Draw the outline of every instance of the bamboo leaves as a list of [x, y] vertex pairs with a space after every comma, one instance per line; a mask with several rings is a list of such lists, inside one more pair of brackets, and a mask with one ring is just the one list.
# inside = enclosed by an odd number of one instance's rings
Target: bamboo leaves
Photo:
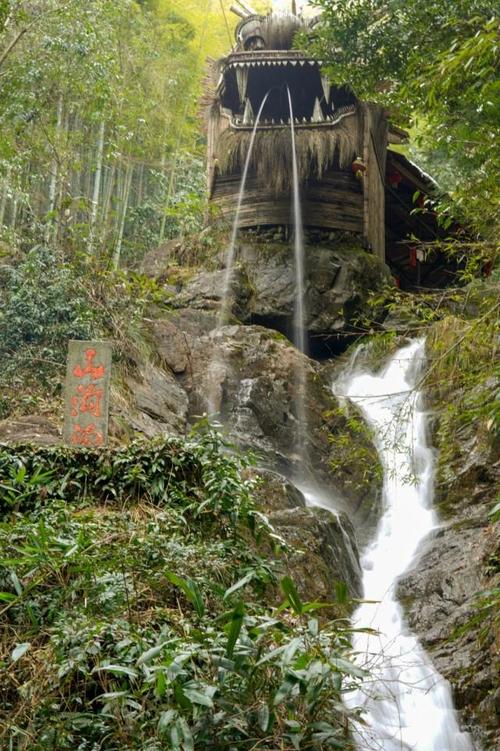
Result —
[[170, 582], [181, 589], [184, 593], [189, 601], [193, 606], [197, 614], [200, 618], [203, 617], [205, 610], [205, 606], [199, 586], [193, 579], [184, 579], [173, 572], [166, 570], [165, 575]]
[[[285, 577], [280, 585], [287, 599], [281, 607], [274, 607], [274, 563], [258, 550], [249, 549], [247, 534], [240, 533], [251, 503], [237, 455], [226, 453], [220, 435], [208, 433], [186, 440], [162, 438], [100, 455], [70, 452], [60, 447], [35, 450], [3, 448], [0, 452], [0, 478], [3, 482], [15, 460], [26, 468], [23, 478], [31, 477], [34, 464], [50, 474], [44, 487], [45, 501], [26, 506], [23, 514], [5, 514], [0, 529], [1, 564], [9, 572], [2, 584], [0, 615], [15, 624], [17, 639], [9, 655], [5, 686], [16, 698], [16, 711], [24, 710], [24, 697], [10, 688], [24, 680], [39, 688], [41, 660], [52, 681], [33, 711], [33, 720], [50, 741], [39, 751], [51, 751], [50, 718], [54, 701], [60, 696], [73, 710], [58, 717], [58, 751], [73, 751], [75, 744], [125, 745], [133, 751], [149, 747], [248, 750], [248, 739], [262, 751], [278, 748], [312, 750], [320, 742], [346, 741], [340, 692], [359, 678], [350, 660], [349, 633], [340, 624], [312, 618], [291, 577]], [[206, 494], [211, 499], [199, 516], [192, 503]], [[159, 479], [169, 476], [168, 493]], [[91, 696], [92, 712], [85, 709]], [[84, 491], [84, 504], [76, 501]]]

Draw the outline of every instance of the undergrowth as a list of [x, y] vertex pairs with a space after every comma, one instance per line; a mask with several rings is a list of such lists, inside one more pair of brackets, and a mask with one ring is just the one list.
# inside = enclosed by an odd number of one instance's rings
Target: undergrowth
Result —
[[[303, 603], [279, 560], [280, 540], [255, 508], [244, 457], [228, 452], [217, 433], [208, 430], [186, 441], [163, 438], [101, 453], [55, 448], [0, 448], [1, 523], [0, 528], [0, 660], [4, 676], [0, 690], [0, 747], [17, 751], [159, 751], [163, 749], [305, 749], [350, 748], [347, 713], [341, 697], [364, 673], [350, 661], [350, 630], [346, 620], [327, 621], [316, 616], [323, 603]], [[278, 580], [284, 597], [281, 603], [274, 601]], [[274, 558], [261, 552], [276, 549]]]
[[68, 260], [61, 252], [42, 246], [36, 246], [21, 259], [0, 267], [0, 356], [2, 364], [0, 371], [0, 419], [13, 413], [39, 411], [56, 412], [54, 405], [60, 402], [69, 339], [107, 339], [113, 342], [117, 361], [126, 359], [144, 347], [145, 341], [143, 318], [147, 310], [166, 301], [165, 293], [151, 280], [133, 273], [111, 271], [96, 258], [84, 255]]

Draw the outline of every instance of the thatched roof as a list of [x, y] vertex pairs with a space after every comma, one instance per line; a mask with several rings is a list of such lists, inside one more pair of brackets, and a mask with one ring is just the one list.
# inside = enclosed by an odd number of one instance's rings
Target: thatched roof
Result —
[[[345, 119], [332, 129], [302, 128], [296, 130], [296, 145], [299, 179], [302, 183], [311, 178], [320, 179], [324, 173], [336, 160], [341, 168], [348, 167], [361, 150], [358, 122], [358, 118], [354, 115]], [[257, 132], [250, 165], [262, 182], [277, 193], [289, 189], [292, 175], [291, 160], [291, 135], [289, 126]], [[223, 174], [231, 174], [242, 171], [250, 144], [251, 132], [228, 129], [220, 137], [217, 150], [219, 171]]]

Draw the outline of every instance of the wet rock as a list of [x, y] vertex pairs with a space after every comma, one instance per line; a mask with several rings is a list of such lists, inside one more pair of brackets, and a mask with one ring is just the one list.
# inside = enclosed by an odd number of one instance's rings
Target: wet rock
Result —
[[[364, 310], [369, 292], [378, 290], [391, 279], [388, 269], [378, 258], [362, 249], [358, 241], [344, 239], [343, 243], [325, 243], [305, 246], [305, 303], [307, 314], [307, 328], [311, 335], [332, 336], [349, 329]], [[293, 316], [295, 297], [295, 266], [293, 248], [290, 242], [268, 242], [265, 238], [244, 236], [236, 250], [236, 263], [232, 283], [232, 313], [243, 322], [259, 322], [282, 331], [290, 330]], [[193, 277], [173, 300], [174, 306], [213, 310], [220, 306], [223, 293], [225, 270], [209, 272], [204, 271]]]
[[[182, 308], [163, 314], [153, 327], [153, 336], [169, 331], [173, 333], [166, 356], [171, 365], [178, 361], [185, 369], [177, 368], [177, 384], [189, 397], [188, 422], [193, 425], [204, 413], [214, 414], [223, 425], [230, 440], [240, 447], [257, 453], [260, 464], [290, 477], [299, 469], [307, 479], [314, 478], [323, 484], [334, 500], [334, 508], [347, 511], [355, 517], [357, 529], [369, 526], [373, 515], [377, 513], [380, 497], [380, 482], [373, 471], [366, 482], [366, 470], [358, 464], [357, 448], [366, 463], [371, 460], [369, 435], [358, 431], [352, 436], [357, 445], [342, 457], [346, 470], [331, 471], [332, 450], [331, 433], [346, 430], [348, 416], [337, 415], [338, 404], [332, 393], [330, 371], [297, 351], [285, 337], [274, 331], [259, 326], [229, 325], [216, 330], [216, 314], [212, 311]], [[297, 398], [298, 372], [302, 367], [307, 381], [306, 420], [303, 425]], [[138, 427], [135, 415], [131, 420], [133, 427], [148, 435], [156, 433], [150, 418]], [[172, 422], [155, 414], [151, 404], [147, 404], [146, 414], [161, 421], [160, 430]], [[301, 453], [298, 440], [307, 433], [309, 447], [305, 456]], [[161, 338], [156, 347], [161, 351]]]
[[252, 473], [258, 477], [258, 483], [254, 492], [254, 496], [259, 507], [262, 511], [268, 515], [281, 511], [296, 508], [306, 508], [306, 502], [303, 494], [291, 481], [279, 474], [270, 470], [260, 468]]
[[299, 489], [284, 477], [270, 471], [260, 471], [261, 483], [256, 492], [256, 499], [259, 506], [266, 514], [275, 532], [285, 541], [287, 548], [283, 554], [286, 570], [293, 580], [304, 601], [334, 602], [336, 597], [336, 582], [345, 582], [351, 597], [361, 597], [361, 575], [354, 532], [347, 518], [322, 508], [306, 507], [305, 498]]
[[147, 361], [136, 372], [134, 376], [130, 376], [125, 380], [129, 391], [129, 411], [124, 417], [134, 429], [149, 437], [160, 433], [167, 432], [183, 435], [186, 429], [186, 420], [188, 408], [188, 398], [186, 393], [173, 375], [169, 372], [156, 367]]
[[265, 465], [289, 475], [302, 458], [298, 452], [297, 435], [306, 428], [300, 424], [300, 411], [296, 395], [297, 373], [303, 367], [308, 384], [306, 401], [307, 429], [311, 444], [305, 464], [308, 469], [328, 477], [329, 461], [328, 421], [325, 415], [336, 403], [326, 383], [321, 382], [318, 365], [296, 350], [283, 336], [262, 327], [240, 325], [223, 327], [193, 341], [190, 387], [190, 411], [194, 416], [210, 410], [218, 413], [231, 439], [241, 447], [258, 451]]
[[[329, 247], [325, 245], [306, 245], [305, 250], [305, 305], [307, 313], [307, 329], [311, 334], [334, 335], [352, 325], [354, 318], [362, 312], [369, 291], [381, 287], [388, 279], [388, 270], [376, 257], [363, 251], [359, 245], [352, 243], [345, 247]], [[251, 290], [247, 314], [242, 320], [258, 317], [262, 318], [281, 319], [284, 326], [292, 320], [295, 298], [295, 267], [293, 251], [289, 244], [274, 244], [264, 250], [259, 244], [241, 244], [239, 255], [240, 263], [247, 276]]]
[[352, 597], [361, 597], [361, 582], [359, 568], [353, 564], [353, 557], [348, 547], [355, 547], [354, 539], [346, 536], [340, 519], [326, 509], [316, 508], [292, 508], [274, 512], [270, 516], [270, 523], [289, 545], [290, 551], [286, 554], [287, 566], [296, 585], [305, 599], [331, 602], [335, 601], [335, 585], [339, 582], [345, 582]]
[[[185, 308], [189, 307], [193, 309], [206, 310], [218, 312], [221, 307], [224, 295], [226, 279], [226, 271], [222, 269], [214, 271], [203, 271], [195, 275], [173, 299], [171, 304], [176, 308]], [[250, 292], [246, 275], [242, 269], [236, 268], [231, 276], [230, 285], [231, 301], [229, 307], [232, 313], [237, 317], [244, 316], [247, 309], [247, 305]]]

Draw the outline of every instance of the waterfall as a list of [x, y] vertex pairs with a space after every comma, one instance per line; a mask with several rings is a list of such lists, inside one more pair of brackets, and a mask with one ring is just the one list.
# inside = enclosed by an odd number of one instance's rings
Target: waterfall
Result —
[[428, 446], [426, 416], [421, 407], [421, 396], [416, 388], [425, 356], [425, 341], [417, 340], [396, 352], [384, 370], [376, 375], [356, 371], [346, 376], [335, 388], [357, 406], [372, 429], [384, 473], [383, 514], [373, 541], [367, 548], [362, 558], [364, 597], [366, 601], [356, 611], [352, 619], [356, 626], [374, 629], [376, 633], [354, 634], [353, 647], [359, 661], [371, 673], [359, 690], [347, 695], [347, 706], [364, 708], [366, 726], [357, 726], [354, 735], [358, 751], [377, 749], [387, 751], [472, 751], [473, 746], [469, 736], [459, 731], [449, 685], [438, 673], [416, 638], [406, 626], [402, 609], [396, 599], [396, 581], [414, 561], [421, 542], [438, 524], [433, 508], [434, 459], [432, 447]]
[[255, 120], [248, 150], [246, 157], [239, 190], [236, 208], [229, 245], [226, 252], [225, 265], [225, 273], [221, 306], [218, 317], [217, 328], [223, 326], [226, 318], [229, 298], [231, 293], [231, 285], [234, 262], [235, 249], [241, 211], [252, 154], [257, 130], [262, 113], [264, 107], [270, 92], [267, 92], [262, 101]]
[[[293, 108], [290, 90], [287, 86], [289, 106], [292, 149], [292, 179], [293, 201], [294, 250], [295, 272], [295, 296], [293, 320], [293, 343], [300, 352], [306, 354], [305, 321], [306, 316], [304, 294], [304, 236], [298, 172]], [[297, 420], [296, 451], [302, 463], [306, 458], [307, 415], [306, 410], [306, 377], [305, 364], [301, 360], [295, 376], [295, 387], [297, 410]]]
[[[236, 207], [229, 244], [226, 251], [225, 260], [225, 271], [221, 301], [215, 332], [216, 335], [225, 323], [227, 316], [231, 294], [231, 285], [233, 272], [236, 243], [238, 233], [240, 216], [255, 139], [262, 112], [270, 92], [266, 92], [256, 116], [254, 125], [241, 179]], [[216, 346], [208, 368], [209, 372], [207, 402], [208, 414], [215, 414], [218, 410], [218, 400], [217, 395], [219, 388], [219, 381], [224, 378], [224, 359], [221, 352], [220, 347]]]

